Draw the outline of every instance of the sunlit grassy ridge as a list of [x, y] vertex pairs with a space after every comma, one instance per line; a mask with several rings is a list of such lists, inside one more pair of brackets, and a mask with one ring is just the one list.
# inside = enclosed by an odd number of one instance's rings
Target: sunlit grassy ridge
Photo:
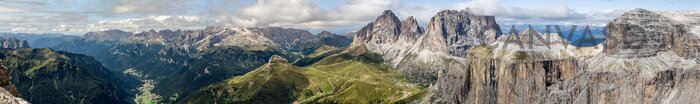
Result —
[[323, 45], [312, 49], [311, 48], [307, 54], [308, 55], [303, 55], [301, 59], [293, 62], [295, 66], [308, 66], [313, 64], [327, 57], [341, 52], [344, 47], [339, 47], [327, 45]]
[[349, 54], [337, 54], [324, 59], [313, 65], [306, 67], [298, 67], [284, 62], [272, 61], [251, 72], [244, 75], [232, 78], [221, 83], [209, 86], [190, 95], [181, 102], [198, 104], [203, 103], [290, 103], [294, 102], [301, 103], [406, 103], [419, 98], [424, 94], [425, 90], [417, 86], [407, 83], [406, 79], [394, 69], [382, 64], [381, 59], [377, 54], [367, 53], [357, 56], [353, 56]]

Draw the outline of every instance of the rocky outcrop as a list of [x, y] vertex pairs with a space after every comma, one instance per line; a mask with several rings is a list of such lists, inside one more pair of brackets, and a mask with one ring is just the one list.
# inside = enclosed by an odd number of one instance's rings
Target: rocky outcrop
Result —
[[5, 104], [29, 104], [28, 102], [18, 97], [14, 96], [13, 95], [12, 93], [3, 88], [0, 88], [0, 103]]
[[10, 76], [9, 77], [10, 74], [5, 71], [7, 71], [5, 67], [2, 65], [0, 65], [0, 103], [5, 104], [27, 104], [29, 103], [19, 97], [21, 96], [20, 95], [15, 86], [11, 83]]
[[[554, 47], [536, 50], [520, 49], [516, 47], [478, 46], [468, 50], [466, 66], [460, 70], [448, 70], [439, 77], [437, 83], [430, 88], [431, 92], [424, 102], [431, 103], [574, 103], [578, 104], [587, 103], [689, 103], [700, 101], [700, 98], [694, 97], [699, 94], [695, 85], [699, 84], [697, 76], [700, 72], [700, 68], [695, 58], [685, 56], [680, 52], [673, 50], [680, 44], [690, 44], [677, 41], [682, 38], [693, 38], [694, 36], [686, 34], [685, 26], [680, 25], [666, 17], [647, 10], [636, 9], [626, 13], [609, 24], [611, 35], [623, 37], [611, 38], [602, 44], [603, 48], [596, 53], [582, 54], [576, 54], [578, 50], [560, 50]], [[557, 55], [552, 53], [538, 54], [544, 52], [554, 52], [556, 51], [569, 51], [573, 55], [561, 55], [557, 57], [543, 57], [543, 55]], [[524, 41], [525, 47], [532, 42]], [[514, 55], [504, 54], [505, 53], [514, 53]]]
[[269, 60], [268, 63], [288, 63], [288, 60], [286, 58], [276, 55], [272, 55]]
[[11, 82], [10, 77], [10, 73], [7, 73], [8, 70], [2, 65], [0, 65], [0, 87], [4, 88], [7, 91], [14, 96], [20, 96], [20, 95], [16, 88]]
[[3, 39], [5, 38], [0, 38], [0, 46], [1, 46], [0, 48], [19, 49], [17, 48], [30, 48], [30, 47], [27, 41], [23, 40], [19, 40], [15, 38]]

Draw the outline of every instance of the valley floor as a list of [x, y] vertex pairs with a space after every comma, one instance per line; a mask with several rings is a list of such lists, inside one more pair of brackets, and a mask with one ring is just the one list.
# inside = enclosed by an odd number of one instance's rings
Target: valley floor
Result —
[[136, 90], [138, 90], [138, 94], [136, 96], [134, 100], [136, 103], [137, 104], [158, 104], [162, 99], [162, 97], [152, 92], [151, 92], [154, 88], [154, 86], [156, 82], [152, 80], [141, 80], [143, 81], [143, 85]]

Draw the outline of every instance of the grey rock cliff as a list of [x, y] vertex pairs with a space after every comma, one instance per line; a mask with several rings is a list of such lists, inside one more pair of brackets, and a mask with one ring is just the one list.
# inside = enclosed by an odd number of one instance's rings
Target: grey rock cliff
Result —
[[421, 40], [423, 44], [419, 46], [425, 50], [429, 50], [435, 52], [445, 52], [453, 56], [464, 57], [466, 53], [466, 50], [473, 46], [481, 44], [490, 44], [496, 40], [496, 39], [501, 33], [500, 29], [493, 16], [484, 16], [472, 13], [467, 10], [458, 11], [454, 10], [446, 10], [439, 13], [431, 19], [426, 29], [426, 36]]
[[[580, 104], [589, 103], [689, 103], [700, 101], [696, 96], [700, 94], [697, 86], [700, 70], [697, 59], [684, 54], [697, 52], [690, 51], [680, 52], [673, 50], [680, 47], [676, 44], [698, 44], [696, 43], [683, 43], [682, 38], [692, 39], [696, 36], [686, 34], [688, 31], [683, 24], [679, 24], [674, 20], [647, 10], [636, 9], [626, 13], [609, 24], [611, 35], [625, 37], [608, 40], [603, 44], [604, 48], [598, 54], [578, 55], [573, 55], [569, 57], [559, 57], [547, 58], [530, 50], [520, 50], [516, 48], [499, 48], [483, 45], [468, 49], [466, 66], [459, 70], [448, 70], [439, 77], [436, 84], [430, 87], [430, 93], [424, 102], [429, 103], [545, 103], [551, 104], [568, 103]], [[500, 54], [499, 51], [514, 51], [516, 57], [498, 57], [506, 54]]]

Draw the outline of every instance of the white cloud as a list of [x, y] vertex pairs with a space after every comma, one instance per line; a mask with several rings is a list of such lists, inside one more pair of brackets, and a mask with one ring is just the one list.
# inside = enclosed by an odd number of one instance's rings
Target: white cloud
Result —
[[335, 9], [328, 12], [328, 18], [336, 20], [364, 20], [377, 18], [375, 17], [379, 15], [385, 10], [393, 8], [391, 7], [396, 7], [399, 3], [399, 1], [395, 0], [347, 0], [346, 3], [339, 6]]
[[16, 8], [2, 7], [0, 7], [0, 13], [12, 13], [25, 12], [25, 10]]
[[178, 13], [183, 13], [187, 12], [188, 7], [187, 7], [190, 2], [190, 0], [121, 0], [114, 3], [116, 4], [116, 5], [112, 7], [111, 12], [114, 13], [120, 14], [125, 13], [144, 13], [157, 14]]
[[[49, 12], [22, 6], [26, 9], [4, 7], [0, 3], [0, 13], [16, 13], [20, 15], [0, 16], [0, 31], [9, 31], [16, 30], [40, 32], [62, 32], [82, 34], [84, 32], [111, 29], [121, 29], [129, 31], [141, 31], [151, 29], [183, 29], [202, 28], [206, 26], [272, 26], [307, 29], [333, 29], [342, 28], [346, 31], [354, 30], [374, 20], [385, 10], [392, 10], [402, 19], [408, 16], [414, 16], [424, 26], [437, 12], [447, 9], [463, 9], [469, 7], [477, 13], [496, 16], [498, 22], [502, 24], [511, 23], [524, 23], [528, 24], [543, 23], [559, 23], [563, 24], [584, 23], [592, 23], [603, 24], [624, 11], [612, 10], [594, 11], [587, 13], [579, 13], [565, 5], [555, 5], [527, 8], [504, 5], [498, 0], [471, 0], [446, 6], [442, 5], [422, 4], [412, 4], [408, 1], [394, 0], [346, 0], [334, 7], [328, 8], [321, 8], [320, 4], [316, 4], [308, 0], [258, 0], [252, 4], [238, 0], [219, 0], [203, 1], [181, 0], [129, 0], [107, 1], [97, 0], [88, 3], [102, 3], [106, 6], [90, 7], [85, 7], [91, 10], [81, 11], [55, 11]], [[57, 7], [74, 6], [69, 4], [78, 4], [79, 0], [74, 2], [59, 2]], [[57, 8], [53, 6], [45, 6], [57, 4], [46, 3], [41, 5], [33, 3], [38, 8]], [[15, 5], [31, 5], [25, 3]]]
[[548, 25], [552, 24], [567, 25], [605, 25], [605, 22], [609, 21], [623, 13], [625, 10], [616, 10], [594, 11], [586, 13], [581, 13], [576, 11], [565, 4], [559, 4], [547, 5], [531, 8], [504, 5], [498, 0], [472, 0], [467, 2], [457, 3], [451, 6], [452, 9], [462, 9], [469, 8], [473, 12], [478, 14], [495, 16], [500, 24], [543, 24]]
[[20, 32], [35, 31], [39, 29], [35, 28], [29, 28], [19, 27], [15, 27], [17, 28], [12, 28], [11, 31], [16, 32]]
[[321, 9], [317, 6], [313, 5], [307, 0], [259, 0], [256, 4], [242, 9], [237, 12], [238, 18], [255, 22], [256, 24], [251, 25], [259, 25], [263, 24], [272, 25], [286, 24], [307, 22], [313, 20], [320, 15]]
[[580, 18], [580, 14], [574, 11], [564, 4], [544, 6], [535, 8], [526, 8], [511, 6], [504, 5], [498, 0], [472, 0], [465, 3], [459, 3], [453, 6], [453, 9], [459, 9], [470, 8], [470, 10], [476, 13], [486, 15], [492, 15], [505, 18], [528, 19], [532, 18], [549, 19], [563, 19], [576, 18]]
[[246, 26], [278, 26], [285, 27], [308, 28], [316, 29], [319, 28], [328, 28], [338, 26], [348, 26], [352, 25], [365, 24], [380, 15], [381, 11], [389, 9], [398, 4], [398, 0], [348, 0], [343, 4], [329, 10], [322, 10], [318, 5], [310, 3], [308, 0], [258, 0], [257, 4], [239, 9], [233, 17], [221, 16], [222, 20], [219, 21], [225, 21], [230, 18], [232, 24]]
[[165, 29], [198, 29], [203, 28], [202, 26], [206, 25], [207, 21], [197, 16], [148, 16], [150, 17], [134, 18], [122, 19], [118, 20], [102, 21], [96, 23], [81, 25], [60, 25], [53, 27], [52, 31], [57, 32], [69, 32], [80, 33], [92, 31], [99, 31], [113, 29], [121, 29], [125, 31], [135, 32], [146, 31], [152, 29], [156, 30]]

